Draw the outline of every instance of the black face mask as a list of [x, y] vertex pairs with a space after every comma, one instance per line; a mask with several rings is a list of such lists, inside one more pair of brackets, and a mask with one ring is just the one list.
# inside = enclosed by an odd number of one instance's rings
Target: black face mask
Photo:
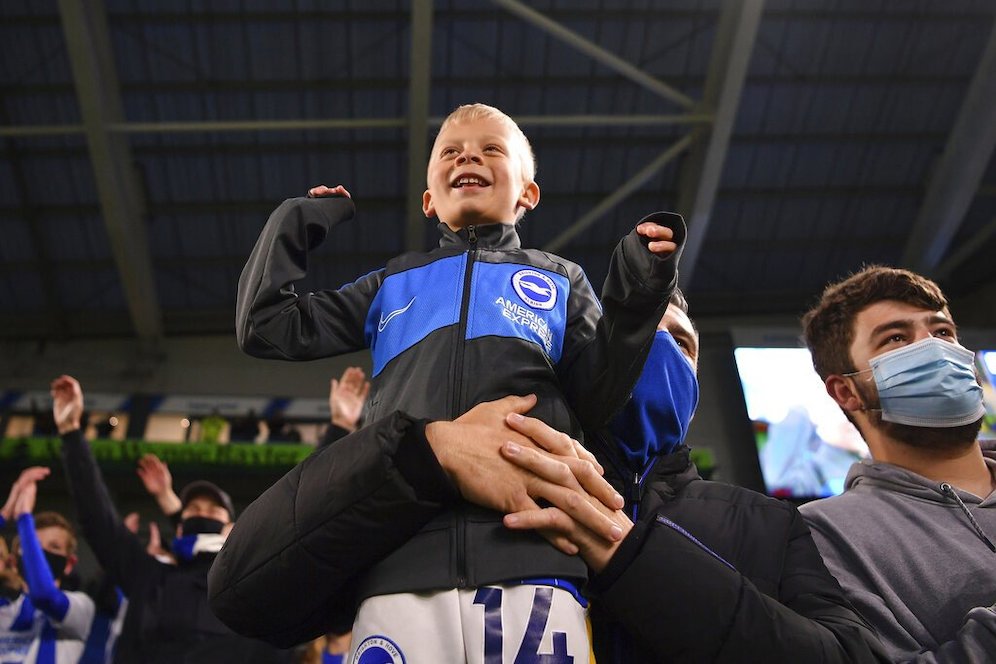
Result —
[[[65, 577], [64, 571], [68, 560], [67, 556], [52, 553], [43, 549], [43, 554], [50, 569], [53, 579], [60, 583]], [[22, 579], [27, 580], [26, 570], [24, 568], [23, 558], [18, 557], [17, 566], [18, 572]]]
[[181, 523], [181, 532], [184, 537], [193, 535], [210, 534], [221, 534], [225, 524], [218, 520], [205, 517], [194, 516], [184, 519]]

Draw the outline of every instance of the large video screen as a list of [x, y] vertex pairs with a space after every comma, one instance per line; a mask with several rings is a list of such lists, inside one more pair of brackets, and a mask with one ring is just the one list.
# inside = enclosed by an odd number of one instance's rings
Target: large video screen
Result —
[[803, 348], [740, 347], [734, 351], [748, 414], [752, 423], [762, 475], [769, 495], [790, 498], [818, 498], [842, 493], [848, 469], [854, 462], [868, 456], [867, 445], [826, 392], [823, 383], [813, 368], [809, 351]]
[[[849, 423], [835, 402], [826, 394], [824, 385], [813, 368], [809, 351], [804, 348], [762, 347], [737, 347], [734, 352], [748, 414], [752, 423], [761, 471], [768, 495], [799, 499], [826, 497], [842, 493], [848, 469], [852, 463], [868, 456], [868, 449], [855, 427]], [[976, 368], [982, 384], [987, 413], [980, 438], [996, 439], [996, 351], [984, 350], [976, 352]]]
[[976, 362], [977, 372], [983, 380], [981, 381], [986, 409], [986, 416], [979, 438], [991, 440], [996, 439], [996, 351], [990, 350], [983, 350], [976, 353]]

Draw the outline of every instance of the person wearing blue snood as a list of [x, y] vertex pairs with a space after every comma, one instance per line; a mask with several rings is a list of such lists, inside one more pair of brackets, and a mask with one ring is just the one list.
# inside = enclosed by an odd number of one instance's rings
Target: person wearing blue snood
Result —
[[[585, 469], [534, 427], [532, 437], [547, 453], [524, 447], [504, 447], [501, 453], [518, 467], [573, 489], [548, 507], [506, 515], [505, 525], [517, 529], [535, 529], [556, 544], [565, 537], [591, 568], [590, 597], [594, 655], [600, 664], [674, 661], [713, 662], [888, 662], [874, 632], [850, 605], [822, 561], [808, 530], [795, 507], [744, 488], [701, 479], [684, 442], [698, 399], [698, 335], [689, 316], [685, 299], [678, 290], [670, 301], [639, 380], [628, 403], [607, 429], [589, 437], [587, 443], [605, 469], [605, 477], [625, 497], [625, 506], [617, 511], [601, 505], [577, 485], [590, 486]], [[625, 537], [611, 542], [593, 534], [598, 522], [581, 514], [565, 496], [579, 493], [622, 528]], [[572, 474], [554, 472], [560, 463], [572, 468]]]

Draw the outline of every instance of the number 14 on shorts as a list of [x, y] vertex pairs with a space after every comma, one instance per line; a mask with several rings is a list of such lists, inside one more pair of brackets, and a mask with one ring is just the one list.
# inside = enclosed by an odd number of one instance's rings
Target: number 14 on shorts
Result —
[[[503, 664], [507, 661], [516, 664], [582, 664], [588, 660], [588, 646], [586, 629], [584, 623], [584, 611], [570, 593], [553, 587], [524, 585], [515, 587], [484, 587], [477, 589], [473, 604], [483, 606], [483, 664]], [[514, 660], [504, 660], [506, 641], [515, 655]], [[518, 650], [513, 649], [515, 642], [519, 643]]]

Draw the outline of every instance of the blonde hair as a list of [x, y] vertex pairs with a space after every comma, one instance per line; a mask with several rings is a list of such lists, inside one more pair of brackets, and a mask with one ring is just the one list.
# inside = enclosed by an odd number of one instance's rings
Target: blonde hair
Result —
[[520, 128], [512, 118], [495, 107], [479, 103], [473, 103], [459, 106], [447, 116], [440, 127], [439, 133], [441, 133], [451, 124], [482, 119], [493, 119], [504, 125], [519, 142], [518, 156], [521, 163], [521, 170], [524, 182], [530, 182], [534, 181], [537, 168], [536, 159], [530, 143]]

